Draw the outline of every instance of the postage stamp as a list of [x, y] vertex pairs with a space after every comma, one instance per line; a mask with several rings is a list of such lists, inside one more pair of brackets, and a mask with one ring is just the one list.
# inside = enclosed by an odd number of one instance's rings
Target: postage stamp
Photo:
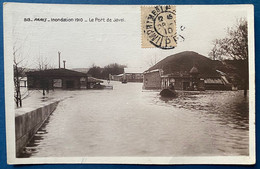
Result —
[[141, 15], [142, 37], [142, 48], [155, 48], [155, 47], [163, 49], [172, 49], [177, 46], [177, 42], [176, 21], [176, 6], [172, 5], [161, 5], [159, 6], [142, 6], [141, 9]]

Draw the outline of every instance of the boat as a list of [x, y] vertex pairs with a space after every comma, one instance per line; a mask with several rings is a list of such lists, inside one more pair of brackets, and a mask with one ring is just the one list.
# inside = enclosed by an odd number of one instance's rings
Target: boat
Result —
[[113, 85], [108, 85], [110, 84], [106, 85], [97, 84], [95, 85], [94, 85], [93, 89], [108, 89], [113, 90]]
[[126, 84], [127, 83], [127, 79], [125, 74], [123, 75], [122, 84]]
[[103, 89], [108, 89], [113, 90], [113, 86], [114, 85], [110, 84], [110, 79], [111, 75], [109, 75], [109, 77], [107, 81], [107, 85], [106, 86], [105, 84]]
[[160, 93], [161, 96], [164, 97], [172, 98], [177, 97], [177, 92], [175, 90], [167, 88], [168, 89], [163, 89]]
[[113, 90], [113, 85], [104, 85], [104, 88], [102, 89], [108, 89]]
[[98, 83], [94, 85], [93, 88], [94, 89], [104, 89], [104, 85], [102, 85], [99, 83]]

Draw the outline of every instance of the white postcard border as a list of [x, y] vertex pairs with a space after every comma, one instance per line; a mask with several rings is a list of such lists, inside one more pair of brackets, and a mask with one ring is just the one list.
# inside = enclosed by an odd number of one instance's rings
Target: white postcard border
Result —
[[[12, 12], [14, 12], [11, 7], [22, 4], [20, 3], [4, 3], [3, 8], [4, 6], [4, 61], [5, 69], [4, 67], [5, 75], [5, 100], [6, 122], [6, 132], [7, 150], [7, 154], [8, 164], [44, 164], [48, 163], [53, 164], [66, 164], [70, 163], [83, 164], [238, 164], [255, 164], [256, 159], [255, 156], [255, 86], [255, 58], [254, 35], [254, 9], [253, 5], [241, 5], [241, 8], [247, 9], [248, 13], [248, 26], [249, 34], [248, 38], [249, 52], [249, 92], [249, 113], [249, 156], [213, 156], [209, 157], [205, 156], [195, 157], [190, 156], [188, 157], [53, 157], [31, 158], [15, 158], [15, 118], [14, 111], [13, 88], [14, 84], [12, 75], [13, 75], [12, 63], [13, 65], [12, 55]], [[24, 2], [23, 5], [27, 5]]]

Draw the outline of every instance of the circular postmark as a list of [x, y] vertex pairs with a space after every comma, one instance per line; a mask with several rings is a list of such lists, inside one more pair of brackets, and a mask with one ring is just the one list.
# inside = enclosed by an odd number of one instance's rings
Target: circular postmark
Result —
[[176, 22], [176, 7], [172, 5], [166, 5], [168, 6], [164, 6], [146, 7], [150, 9], [146, 9], [145, 13], [147, 14], [143, 22], [143, 32], [146, 39], [149, 43], [156, 47], [164, 49], [173, 49], [177, 44]]

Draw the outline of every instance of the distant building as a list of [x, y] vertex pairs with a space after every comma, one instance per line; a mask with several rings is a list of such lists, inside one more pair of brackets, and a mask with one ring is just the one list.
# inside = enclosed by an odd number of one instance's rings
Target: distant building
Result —
[[118, 75], [111, 75], [110, 78], [111, 76], [110, 80], [118, 81], [122, 81], [123, 77], [124, 74], [120, 74]]
[[115, 75], [111, 75], [111, 80], [117, 81], [121, 81], [126, 80], [128, 82], [143, 82], [143, 75], [144, 69], [140, 68], [124, 68], [124, 72], [123, 74]]
[[27, 87], [27, 77], [22, 77], [20, 80], [20, 87]]
[[128, 82], [143, 82], [143, 75], [144, 69], [140, 68], [124, 68], [124, 74], [127, 81]]
[[183, 53], [176, 54], [168, 57], [159, 62], [154, 66], [144, 72], [144, 76], [143, 87], [145, 89], [162, 89], [167, 88], [173, 84], [175, 90], [231, 90], [232, 86], [225, 74], [225, 73], [217, 70], [215, 62], [205, 57], [194, 52], [181, 52]]
[[27, 76], [28, 86], [29, 89], [55, 89], [53, 88], [62, 89], [86, 89], [88, 86], [88, 79], [87, 74], [67, 69], [61, 68], [59, 69], [50, 69], [39, 71], [31, 71], [26, 73]]

